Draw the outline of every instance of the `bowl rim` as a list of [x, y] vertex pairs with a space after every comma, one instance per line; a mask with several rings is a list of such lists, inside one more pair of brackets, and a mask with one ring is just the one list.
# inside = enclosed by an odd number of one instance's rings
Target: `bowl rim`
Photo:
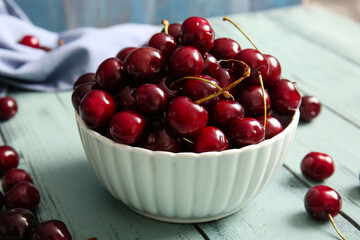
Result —
[[129, 151], [136, 151], [140, 152], [144, 154], [155, 154], [164, 156], [175, 157], [175, 156], [186, 157], [213, 156], [227, 154], [238, 154], [243, 152], [255, 150], [265, 146], [270, 145], [289, 134], [293, 129], [297, 127], [299, 119], [300, 113], [298, 108], [294, 113], [289, 123], [285, 129], [271, 139], [267, 139], [259, 143], [246, 146], [241, 148], [237, 148], [229, 149], [221, 151], [214, 151], [198, 153], [192, 152], [179, 152], [177, 153], [165, 151], [155, 151], [148, 149], [140, 147], [128, 145], [116, 142], [108, 137], [104, 136], [92, 129], [89, 129], [76, 110], [75, 111], [75, 117], [78, 124], [79, 132], [81, 127], [92, 136], [105, 143], [106, 144], [119, 149]]

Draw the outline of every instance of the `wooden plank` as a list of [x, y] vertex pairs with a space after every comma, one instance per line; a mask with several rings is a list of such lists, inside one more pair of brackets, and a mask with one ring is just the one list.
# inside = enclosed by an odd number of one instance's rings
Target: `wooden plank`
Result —
[[171, 224], [160, 222], [143, 217], [130, 210], [109, 194], [100, 184], [86, 159], [77, 130], [70, 98], [71, 92], [60, 93], [60, 97], [53, 93], [19, 92], [13, 94], [19, 105], [19, 111], [16, 117], [1, 125], [0, 128], [7, 142], [23, 153], [20, 167], [30, 172], [41, 195], [41, 202], [37, 214], [40, 220], [44, 220], [53, 218], [60, 219], [66, 223], [75, 239], [87, 239], [91, 237], [96, 237], [100, 239], [203, 239], [192, 225]]
[[[206, 224], [199, 225], [206, 235], [211, 239], [225, 239], [229, 240], [242, 239], [290, 239], [294, 240], [313, 239], [340, 239], [329, 221], [319, 221], [312, 218], [305, 211], [303, 200], [305, 194], [308, 188], [300, 182], [291, 174], [286, 169], [282, 168], [274, 180], [263, 193], [258, 196], [247, 206], [232, 216]], [[334, 218], [338, 227], [348, 239], [358, 239], [359, 235], [359, 231], [340, 215]], [[294, 148], [290, 149], [293, 153]]]

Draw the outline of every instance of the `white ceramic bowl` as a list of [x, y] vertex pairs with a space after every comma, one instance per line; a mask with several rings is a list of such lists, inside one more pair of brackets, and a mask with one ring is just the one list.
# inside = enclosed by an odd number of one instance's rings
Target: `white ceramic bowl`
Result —
[[220, 152], [192, 153], [193, 152], [175, 153], [149, 150], [117, 143], [88, 128], [77, 113], [76, 119], [83, 146], [88, 159], [99, 180], [113, 196], [135, 211], [150, 218], [169, 222], [190, 223], [214, 220], [230, 215], [240, 210], [269, 184], [282, 165], [294, 136], [299, 118], [299, 111], [297, 111], [284, 131], [271, 139], [239, 149], [232, 149]]

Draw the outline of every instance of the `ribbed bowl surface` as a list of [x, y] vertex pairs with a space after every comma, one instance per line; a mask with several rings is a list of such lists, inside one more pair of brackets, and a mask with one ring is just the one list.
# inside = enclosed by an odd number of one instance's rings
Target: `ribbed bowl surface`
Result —
[[188, 223], [195, 222], [203, 222], [218, 219], [234, 213], [242, 208], [269, 184], [282, 165], [294, 136], [298, 122], [299, 112], [297, 111], [288, 126], [278, 135], [259, 144], [249, 146], [239, 149], [232, 149], [220, 152], [194, 153], [174, 153], [159, 151], [152, 151], [145, 149], [117, 143], [88, 128], [77, 113], [76, 119], [83, 146], [88, 160], [100, 181], [112, 195], [137, 212], [146, 216], [163, 221]]

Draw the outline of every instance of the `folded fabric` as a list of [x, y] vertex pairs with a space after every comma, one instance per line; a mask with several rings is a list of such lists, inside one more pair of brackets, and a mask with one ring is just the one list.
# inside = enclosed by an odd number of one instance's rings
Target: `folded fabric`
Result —
[[[82, 74], [88, 72], [95, 72], [99, 64], [107, 58], [115, 56], [120, 49], [129, 46], [140, 46], [147, 42], [150, 36], [161, 29], [157, 26], [131, 23], [115, 25], [107, 28], [81, 28], [58, 33], [45, 30], [32, 24], [19, 7], [12, 0], [0, 0], [0, 93], [4, 94], [7, 85], [31, 90], [46, 91], [66, 90], [71, 89], [74, 81]], [[41, 49], [32, 48], [18, 43], [24, 35], [31, 35], [36, 36], [39, 40], [41, 45], [53, 49], [50, 51], [45, 51]], [[59, 47], [60, 38], [65, 43]]]

